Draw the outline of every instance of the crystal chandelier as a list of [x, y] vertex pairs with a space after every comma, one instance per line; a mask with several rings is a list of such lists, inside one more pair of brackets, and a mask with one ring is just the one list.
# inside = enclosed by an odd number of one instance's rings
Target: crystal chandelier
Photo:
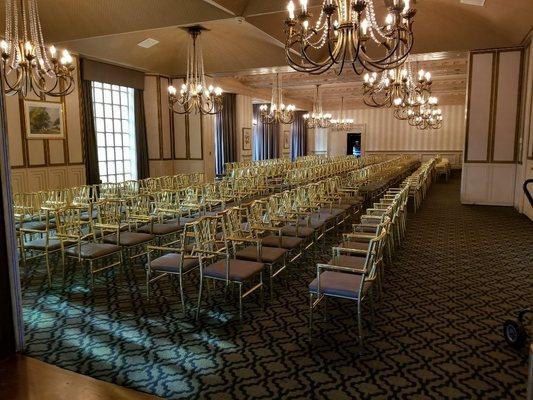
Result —
[[19, 93], [26, 99], [32, 92], [39, 97], [49, 96], [60, 97], [70, 94], [75, 89], [73, 72], [75, 68], [72, 64], [73, 60], [68, 51], [64, 50], [59, 54], [54, 46], [50, 46], [47, 52], [42, 32], [37, 0], [7, 0], [5, 9], [6, 23], [4, 39], [0, 41], [0, 49], [2, 60], [2, 77], [7, 95], [14, 95]]
[[203, 57], [200, 39], [201, 31], [205, 29], [200, 26], [194, 26], [186, 28], [189, 34], [189, 40], [187, 56], [187, 73], [185, 82], [181, 86], [179, 93], [176, 88], [172, 85], [168, 87], [169, 97], [169, 107], [174, 113], [181, 114], [189, 114], [194, 111], [203, 115], [211, 115], [219, 113], [222, 109], [222, 89], [219, 87], [207, 86], [205, 76]]
[[306, 114], [302, 117], [306, 120], [308, 128], [327, 128], [331, 125], [331, 121], [332, 115], [328, 113], [323, 113], [322, 108], [322, 104], [321, 97], [319, 91], [319, 86], [321, 85], [316, 85], [316, 90], [314, 102], [313, 107], [313, 112], [310, 114]]
[[416, 105], [411, 111], [408, 120], [409, 124], [420, 130], [435, 129], [441, 129], [443, 122], [442, 110], [438, 106], [438, 101], [437, 97], [431, 96], [428, 101]]
[[282, 80], [278, 74], [276, 74], [273, 79], [272, 96], [270, 106], [264, 104], [259, 107], [260, 113], [259, 117], [261, 123], [266, 124], [291, 124], [295, 118], [294, 112], [296, 107], [293, 104], [285, 105], [283, 101], [282, 84]]
[[374, 0], [323, 0], [321, 12], [315, 22], [311, 22], [312, 16], [308, 10], [308, 0], [300, 0], [300, 11], [296, 16], [294, 2], [290, 0], [287, 7], [289, 16], [285, 23], [286, 29], [285, 55], [290, 66], [297, 71], [318, 74], [326, 72], [334, 65], [338, 65], [337, 74], [341, 74], [345, 64], [350, 64], [357, 75], [366, 70], [373, 71], [381, 71], [399, 66], [403, 63], [411, 51], [413, 43], [412, 23], [417, 10], [410, 8], [410, 0], [387, 0], [389, 10], [382, 25], [377, 22], [374, 7]]
[[343, 117], [344, 109], [344, 97], [342, 97], [341, 100], [341, 106], [340, 110], [339, 117], [338, 119], [331, 119], [331, 126], [334, 131], [346, 131], [354, 128], [354, 121], [353, 119], [345, 118]]
[[363, 102], [368, 106], [376, 108], [381, 107], [391, 107], [392, 105], [399, 106], [407, 102], [411, 92], [416, 92], [420, 94], [428, 92], [432, 82], [430, 73], [422, 70], [419, 71], [418, 81], [415, 80], [408, 62], [402, 66], [382, 72], [381, 76], [379, 80], [376, 72], [365, 74], [363, 84]]

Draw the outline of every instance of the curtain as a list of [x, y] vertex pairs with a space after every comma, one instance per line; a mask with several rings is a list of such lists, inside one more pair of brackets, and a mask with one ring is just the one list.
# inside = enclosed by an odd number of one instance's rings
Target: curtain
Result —
[[262, 160], [275, 158], [279, 158], [279, 148], [280, 126], [279, 124], [264, 124], [260, 122], [260, 112], [259, 110], [260, 104], [253, 104], [253, 118], [257, 121], [257, 125], [254, 128], [254, 149], [253, 156], [254, 160]]
[[[81, 102], [82, 108], [82, 127], [83, 133], [85, 162], [86, 182], [87, 185], [99, 184], [100, 180], [98, 160], [97, 147], [93, 113], [92, 92], [91, 81], [86, 80], [82, 80], [80, 89], [82, 98]], [[81, 68], [83, 69], [84, 64], [82, 59]]]
[[223, 105], [221, 112], [216, 115], [216, 129], [215, 133], [216, 137], [216, 174], [220, 174], [224, 173], [224, 167], [225, 163], [236, 161], [237, 153], [236, 102], [236, 94], [230, 93], [223, 93], [222, 97]]
[[305, 156], [307, 153], [307, 126], [306, 121], [303, 117], [308, 111], [295, 111], [295, 119], [292, 125], [292, 136], [291, 157], [293, 161], [300, 156]]
[[150, 177], [149, 170], [148, 149], [147, 140], [146, 123], [144, 105], [144, 99], [143, 90], [135, 88], [134, 93], [135, 128], [136, 147], [137, 179], [144, 179]]

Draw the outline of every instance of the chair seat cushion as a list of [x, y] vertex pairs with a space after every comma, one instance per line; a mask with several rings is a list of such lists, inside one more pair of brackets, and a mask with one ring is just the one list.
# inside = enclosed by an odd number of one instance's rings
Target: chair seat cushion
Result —
[[[359, 292], [362, 276], [354, 274], [334, 271], [325, 271], [320, 274], [320, 290], [322, 294], [333, 296], [337, 296], [357, 300]], [[318, 278], [316, 278], [309, 284], [309, 291], [312, 293], [317, 293], [318, 282]]]
[[310, 227], [305, 226], [301, 226], [297, 227], [292, 225], [288, 225], [281, 228], [281, 231], [282, 235], [292, 236], [296, 236], [302, 238], [307, 238], [313, 235], [314, 231], [314, 229]]
[[96, 210], [93, 210], [90, 216], [88, 211], [81, 212], [80, 219], [85, 222], [86, 222], [92, 219], [96, 219], [98, 214]]
[[[229, 262], [229, 280], [233, 281], [242, 282], [262, 271], [265, 265], [257, 262], [234, 259], [230, 259]], [[220, 260], [204, 268], [203, 276], [207, 277], [221, 279], [226, 279], [226, 260]]]
[[287, 252], [287, 250], [283, 248], [273, 247], [261, 247], [261, 260], [258, 259], [257, 248], [256, 246], [249, 246], [237, 252], [236, 253], [236, 258], [243, 260], [256, 261], [268, 263], [273, 263], [281, 259]]
[[[28, 222], [23, 222], [22, 224], [18, 224], [17, 228], [21, 229], [40, 230], [44, 231], [45, 229], [46, 231], [46, 221], [32, 221]], [[55, 228], [55, 223], [50, 221], [49, 222], [48, 226], [51, 230]]]
[[[262, 240], [262, 245], [272, 247], [280, 247], [286, 249], [292, 249], [296, 248], [302, 244], [302, 238], [291, 236], [281, 236], [281, 241], [279, 236], [275, 235], [269, 235]], [[281, 242], [281, 246], [280, 243]]]
[[336, 247], [339, 247], [357, 250], [367, 251], [369, 246], [369, 242], [358, 242], [346, 241], [341, 243]]
[[31, 241], [24, 244], [24, 248], [26, 249], [33, 250], [44, 250], [48, 249], [48, 251], [53, 251], [57, 250], [61, 248], [61, 241], [58, 239], [49, 239], [48, 242], [48, 247], [46, 244], [46, 239], [44, 238], [39, 238], [41, 239], [36, 239]]
[[121, 251], [121, 247], [113, 244], [95, 243], [83, 243], [80, 247], [80, 251], [78, 251], [78, 246], [69, 247], [65, 252], [69, 255], [80, 257], [83, 259], [94, 259], [106, 256]]
[[337, 258], [334, 258], [329, 260], [328, 264], [339, 266], [347, 267], [357, 269], [364, 269], [366, 257], [349, 256], [345, 255], [341, 255]]
[[346, 209], [337, 208], [337, 204], [336, 203], [335, 208], [330, 209], [328, 208], [321, 208], [319, 211], [320, 215], [323, 217], [331, 218], [336, 217], [344, 213]]
[[151, 261], [151, 269], [156, 271], [165, 272], [178, 273], [181, 267], [182, 272], [187, 272], [193, 268], [199, 265], [198, 259], [187, 259], [183, 260], [183, 266], [180, 253], [168, 253]]
[[151, 234], [134, 232], [120, 232], [120, 239], [118, 243], [117, 242], [117, 235], [110, 235], [103, 238], [104, 243], [119, 244], [117, 245], [124, 246], [133, 246], [148, 242], [154, 239], [155, 236]]
[[177, 232], [181, 230], [181, 226], [176, 223], [156, 223], [152, 224], [147, 224], [140, 227], [136, 232], [143, 233], [149, 233], [157, 235], [165, 235]]

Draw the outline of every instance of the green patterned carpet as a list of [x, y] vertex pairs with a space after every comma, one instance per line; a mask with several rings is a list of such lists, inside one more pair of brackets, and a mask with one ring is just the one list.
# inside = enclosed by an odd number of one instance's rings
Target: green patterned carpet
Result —
[[[93, 294], [88, 291], [89, 278], [71, 271], [66, 291], [62, 292], [59, 277], [51, 291], [47, 289], [42, 267], [32, 271], [23, 288], [24, 314], [28, 355], [71, 370], [170, 399], [186, 398], [197, 399], [352, 399], [365, 398], [414, 399], [525, 399], [528, 354], [510, 349], [501, 337], [501, 322], [520, 308], [533, 304], [533, 223], [510, 208], [463, 206], [459, 204], [459, 180], [445, 184], [435, 184], [419, 213], [409, 216], [407, 239], [393, 266], [388, 267], [383, 301], [377, 307], [378, 314], [372, 329], [366, 328], [366, 346], [362, 349], [357, 346], [353, 303], [344, 301], [330, 302], [328, 322], [323, 322], [317, 313], [313, 344], [307, 341], [308, 311], [308, 285], [315, 273], [310, 254], [291, 268], [288, 287], [279, 284], [276, 289], [277, 298], [262, 311], [253, 297], [245, 301], [245, 323], [239, 327], [235, 303], [216, 292], [197, 323], [181, 314], [178, 296], [170, 282], [162, 280], [150, 302], [144, 296], [144, 271], [141, 265], [131, 267], [126, 274], [99, 277]], [[197, 281], [188, 279], [189, 305], [195, 300]], [[325, 260], [330, 255], [316, 250], [319, 259]], [[338, 239], [329, 237], [329, 245]]]

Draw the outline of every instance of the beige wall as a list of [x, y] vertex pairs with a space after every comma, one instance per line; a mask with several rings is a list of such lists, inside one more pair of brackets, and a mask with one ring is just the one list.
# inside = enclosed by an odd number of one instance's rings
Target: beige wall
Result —
[[522, 66], [523, 60], [523, 51], [519, 48], [511, 49], [489, 50], [472, 52], [470, 58], [469, 83], [467, 107], [465, 150], [461, 192], [461, 202], [468, 204], [478, 204], [516, 206], [516, 184], [519, 174], [517, 166], [520, 162], [519, 139], [522, 135], [521, 122], [523, 115], [520, 110], [524, 94], [521, 90], [523, 86]]
[[[214, 151], [214, 132], [215, 116], [202, 116], [198, 114], [183, 115], [172, 113], [169, 107], [167, 89], [171, 80], [167, 76], [147, 74], [145, 78], [145, 89], [144, 96], [147, 130], [147, 137], [150, 172], [150, 176], [154, 177], [179, 173], [204, 172], [207, 178], [214, 177], [215, 166]], [[179, 87], [182, 82], [178, 79], [173, 79], [172, 84]]]
[[[456, 168], [460, 168], [461, 164], [464, 139], [464, 105], [443, 105], [442, 109], [444, 117], [444, 124], [441, 129], [421, 131], [411, 126], [405, 121], [401, 121], [395, 118], [391, 109], [376, 109], [368, 108], [345, 111], [346, 118], [352, 118], [357, 126], [354, 130], [362, 132], [362, 150], [365, 155], [376, 154], [384, 154], [392, 157], [401, 153], [412, 154], [421, 159], [426, 159], [438, 154], [448, 158]], [[308, 152], [318, 154], [341, 155], [346, 154], [347, 132], [340, 132], [327, 129], [309, 130], [308, 145]]]
[[[65, 139], [61, 140], [35, 140], [26, 138], [26, 124], [24, 116], [24, 100], [18, 96], [5, 96], [6, 103], [7, 129], [9, 148], [9, 153], [12, 175], [12, 184], [14, 193], [37, 191], [47, 189], [81, 185], [85, 184], [85, 175], [82, 134], [80, 118], [79, 75], [76, 75], [75, 91], [62, 99], [49, 97], [45, 101], [58, 102], [63, 104]], [[78, 72], [78, 58], [74, 57], [74, 61]], [[29, 98], [31, 100], [38, 100], [37, 96]]]

